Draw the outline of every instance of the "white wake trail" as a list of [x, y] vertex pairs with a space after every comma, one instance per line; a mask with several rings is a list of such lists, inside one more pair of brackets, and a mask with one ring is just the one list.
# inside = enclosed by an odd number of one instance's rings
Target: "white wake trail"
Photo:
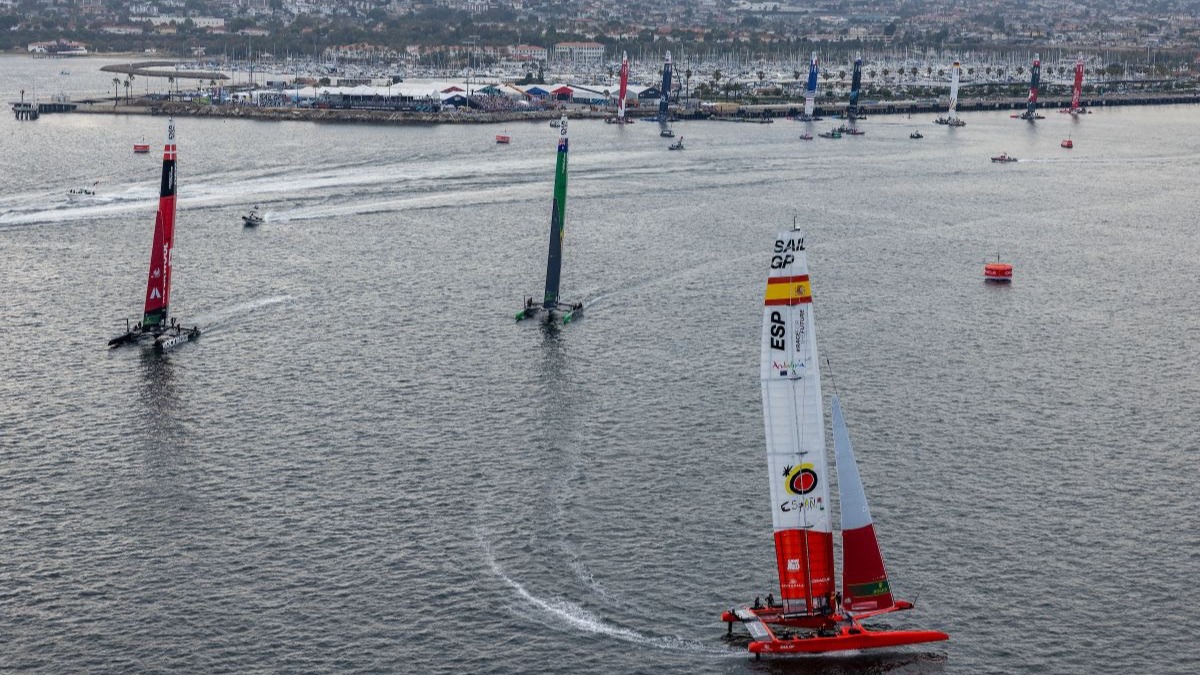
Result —
[[592, 612], [573, 602], [560, 598], [544, 599], [533, 594], [524, 585], [508, 576], [495, 558], [491, 545], [480, 530], [478, 537], [486, 561], [493, 574], [511, 588], [524, 601], [542, 611], [551, 618], [558, 620], [573, 628], [590, 633], [610, 636], [631, 643], [663, 650], [679, 651], [723, 657], [744, 657], [744, 652], [720, 648], [677, 637], [654, 637], [607, 622]]

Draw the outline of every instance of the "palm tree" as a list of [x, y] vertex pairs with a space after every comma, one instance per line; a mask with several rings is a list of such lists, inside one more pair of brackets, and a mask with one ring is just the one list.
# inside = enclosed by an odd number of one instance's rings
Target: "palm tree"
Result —
[[173, 87], [175, 79], [173, 76], [168, 76], [168, 101], [171, 97], [171, 91]]
[[868, 75], [871, 80], [874, 80], [876, 76], [876, 70], [872, 69], [868, 69]]
[[114, 85], [114, 107], [116, 107], [119, 101], [119, 89], [121, 82], [120, 77], [113, 77], [112, 81]]
[[1018, 66], [1016, 70], [1018, 77], [1022, 76], [1024, 72], [1024, 70], [1023, 66]]
[[123, 83], [123, 86], [126, 92], [126, 101], [128, 106], [130, 100], [130, 96], [131, 82], [127, 76]]
[[926, 70], [926, 76], [929, 77], [932, 75], [932, 67], [927, 65]]
[[990, 78], [993, 68], [989, 66], [985, 68], [985, 72], [988, 77]]
[[967, 69], [967, 72], [968, 76], [973, 76], [975, 69], [972, 67]]
[[886, 67], [882, 69], [882, 74], [886, 82], [887, 79], [890, 74], [890, 69]]
[[127, 77], [127, 82], [129, 82], [129, 91], [127, 94], [127, 100], [132, 91], [133, 85], [136, 76], [130, 73]]
[[915, 67], [914, 65], [911, 69], [910, 74], [914, 77], [918, 76], [919, 70], [916, 66]]
[[693, 75], [693, 71], [689, 67], [684, 71], [685, 83], [685, 98], [688, 103], [690, 103], [690, 80]]

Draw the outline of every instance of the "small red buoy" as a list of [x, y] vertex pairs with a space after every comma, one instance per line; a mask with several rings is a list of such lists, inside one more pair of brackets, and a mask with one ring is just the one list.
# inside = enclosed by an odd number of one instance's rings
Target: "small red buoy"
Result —
[[1003, 263], [998, 261], [993, 263], [986, 263], [984, 269], [984, 277], [985, 281], [996, 282], [1012, 282], [1012, 265], [1008, 263]]

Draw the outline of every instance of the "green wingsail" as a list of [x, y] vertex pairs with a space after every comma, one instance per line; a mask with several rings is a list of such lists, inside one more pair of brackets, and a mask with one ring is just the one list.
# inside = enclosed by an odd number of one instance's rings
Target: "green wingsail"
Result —
[[558, 303], [563, 241], [565, 234], [565, 213], [568, 167], [568, 156], [567, 117], [563, 115], [560, 122], [560, 136], [558, 145], [556, 169], [551, 218], [545, 292], [543, 303], [543, 308], [548, 310], [556, 308]]

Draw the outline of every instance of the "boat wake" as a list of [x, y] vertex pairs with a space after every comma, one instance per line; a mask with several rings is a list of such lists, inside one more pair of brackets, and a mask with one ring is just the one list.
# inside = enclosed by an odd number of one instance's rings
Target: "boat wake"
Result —
[[[610, 623], [580, 605], [562, 598], [544, 598], [536, 596], [522, 584], [508, 576], [495, 558], [491, 545], [480, 530], [478, 537], [486, 563], [493, 574], [510, 588], [522, 602], [542, 612], [548, 626], [559, 627], [565, 625], [580, 631], [611, 637], [630, 643], [662, 650], [677, 651], [723, 657], [744, 658], [744, 653], [730, 649], [718, 648], [695, 641], [672, 636], [649, 636], [632, 629]], [[524, 612], [518, 612], [521, 617], [529, 616]]]
[[194, 323], [204, 328], [206, 336], [214, 330], [230, 323], [231, 320], [269, 306], [286, 302], [292, 299], [292, 295], [280, 295], [246, 302], [217, 310], [188, 319], [189, 323]]

